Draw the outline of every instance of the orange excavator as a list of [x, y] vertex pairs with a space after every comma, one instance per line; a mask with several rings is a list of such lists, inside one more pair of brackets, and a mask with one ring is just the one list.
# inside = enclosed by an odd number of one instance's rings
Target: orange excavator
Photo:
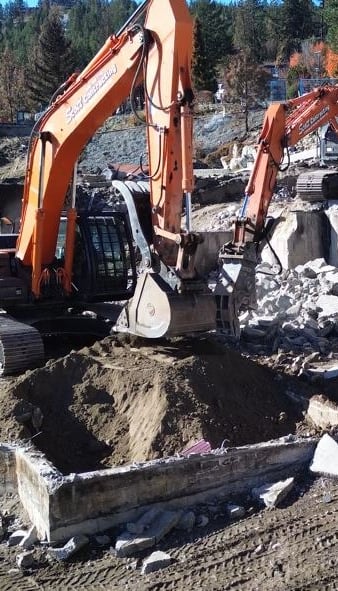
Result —
[[[233, 332], [238, 332], [237, 318], [240, 310], [255, 308], [255, 270], [261, 241], [266, 237], [266, 222], [268, 210], [275, 187], [278, 172], [287, 169], [290, 162], [289, 149], [294, 146], [303, 138], [323, 125], [330, 123], [333, 129], [338, 133], [338, 86], [323, 85], [306, 94], [282, 103], [271, 104], [267, 109], [258, 143], [257, 155], [245, 193], [243, 204], [233, 226], [233, 240], [221, 249], [220, 256], [223, 279], [221, 278], [215, 289], [215, 294], [225, 289], [228, 295], [227, 302], [227, 317], [231, 319]], [[319, 200], [336, 197], [338, 188], [336, 171], [317, 170], [301, 174], [297, 181], [297, 191], [299, 198]]]
[[[191, 193], [193, 184], [192, 141], [193, 96], [190, 69], [192, 46], [192, 20], [185, 0], [145, 0], [119, 32], [109, 38], [93, 59], [81, 73], [72, 75], [55, 93], [48, 108], [36, 124], [30, 142], [19, 232], [17, 236], [0, 238], [0, 305], [3, 309], [0, 332], [0, 360], [3, 374], [19, 371], [41, 362], [44, 349], [39, 332], [53, 331], [52, 324], [58, 328], [76, 324], [79, 314], [66, 315], [67, 309], [88, 311], [90, 302], [128, 300], [116, 323], [117, 329], [152, 338], [205, 331], [215, 327], [216, 309], [215, 299], [205, 280], [197, 276], [194, 262], [197, 249], [201, 241], [199, 235], [191, 231]], [[122, 205], [108, 212], [104, 209], [81, 212], [76, 206], [76, 164], [81, 151], [95, 132], [129, 95], [133, 105], [135, 89], [142, 81], [144, 85], [149, 167], [149, 174], [137, 182], [113, 182], [115, 193]], [[182, 229], [182, 203], [186, 207], [186, 227]], [[141, 261], [136, 270], [135, 248]], [[64, 219], [63, 212], [66, 200], [69, 205]]]
[[[88, 331], [92, 320], [96, 328], [100, 318], [103, 335], [114, 324], [116, 330], [128, 332], [148, 338], [192, 334], [213, 330], [218, 326], [238, 332], [238, 310], [254, 305], [257, 248], [262, 236], [268, 206], [284, 151], [318, 126], [336, 119], [338, 89], [326, 87], [299, 99], [269, 108], [265, 119], [257, 158], [240, 216], [234, 223], [234, 240], [220, 250], [217, 281], [213, 283], [195, 273], [196, 254], [201, 247], [201, 237], [191, 228], [191, 194], [193, 186], [192, 144], [193, 97], [190, 69], [192, 46], [192, 21], [185, 0], [145, 0], [119, 32], [109, 38], [99, 52], [81, 73], [71, 76], [57, 91], [33, 130], [29, 150], [19, 235], [0, 235], [0, 305], [3, 309], [0, 320], [0, 361], [2, 375], [17, 372], [43, 362], [43, 346], [41, 334], [75, 329]], [[136, 87], [144, 82], [149, 169], [149, 173], [140, 180], [113, 183], [117, 204], [109, 208], [102, 206], [77, 207], [76, 198], [77, 161], [83, 148], [96, 131], [130, 94], [132, 106]], [[114, 318], [114, 304], [109, 304], [107, 316], [94, 315], [99, 302], [127, 301]], [[182, 225], [183, 205], [186, 213], [184, 229]]]

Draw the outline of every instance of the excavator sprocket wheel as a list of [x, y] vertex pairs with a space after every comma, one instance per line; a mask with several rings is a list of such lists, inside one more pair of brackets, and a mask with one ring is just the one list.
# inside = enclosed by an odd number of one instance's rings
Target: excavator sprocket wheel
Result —
[[44, 359], [44, 348], [42, 339], [39, 332], [34, 328], [26, 324], [19, 322], [4, 314], [0, 319], [0, 376], [15, 374], [38, 366], [42, 364]]

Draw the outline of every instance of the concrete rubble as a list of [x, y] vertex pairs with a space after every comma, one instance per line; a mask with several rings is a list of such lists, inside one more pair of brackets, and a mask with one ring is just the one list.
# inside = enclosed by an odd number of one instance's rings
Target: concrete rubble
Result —
[[[179, 523], [182, 513], [181, 511], [159, 511], [152, 509], [144, 514], [133, 527], [130, 523], [127, 526], [127, 531], [123, 532], [117, 539], [115, 545], [115, 550], [118, 557], [125, 557], [130, 556], [142, 550], [152, 547], [157, 543]], [[131, 528], [138, 531], [138, 533], [130, 533]]]
[[294, 486], [294, 477], [287, 478], [288, 479], [274, 483], [271, 483], [252, 489], [252, 496], [256, 499], [262, 503], [264, 503], [266, 507], [271, 508], [278, 506], [287, 496]]
[[29, 549], [36, 543], [38, 539], [36, 527], [32, 526], [21, 540], [19, 543], [19, 546], [25, 549]]
[[336, 376], [338, 371], [338, 360], [331, 351], [338, 350], [338, 295], [338, 269], [326, 263], [324, 259], [316, 259], [277, 274], [275, 267], [266, 263], [258, 265], [256, 275], [257, 298], [258, 302], [257, 310], [243, 313], [240, 317], [242, 332], [242, 344], [252, 353], [278, 353], [280, 357], [277, 362], [286, 363], [283, 354], [289, 355], [292, 373], [305, 374], [313, 378], [317, 375], [313, 370], [321, 365], [317, 363], [323, 355], [330, 363], [322, 373], [327, 378]]
[[19, 545], [22, 541], [26, 537], [28, 533], [26, 530], [21, 530], [21, 529], [14, 532], [9, 536], [8, 543], [9, 546], [15, 546]]
[[89, 543], [89, 538], [84, 535], [78, 535], [70, 539], [63, 547], [57, 548], [49, 548], [48, 551], [49, 556], [59, 561], [66, 561], [78, 551], [82, 548]]
[[331, 476], [338, 476], [338, 444], [332, 437], [325, 433], [320, 440], [316, 448], [310, 468], [311, 472]]
[[167, 553], [160, 551], [155, 551], [148, 557], [144, 560], [142, 566], [141, 570], [141, 574], [146, 574], [157, 571], [170, 565], [172, 561], [171, 556]]

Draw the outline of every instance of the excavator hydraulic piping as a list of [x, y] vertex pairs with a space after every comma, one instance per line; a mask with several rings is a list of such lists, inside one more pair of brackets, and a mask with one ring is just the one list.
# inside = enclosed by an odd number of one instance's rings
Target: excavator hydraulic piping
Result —
[[134, 12], [124, 24], [121, 29], [117, 32], [116, 37], [118, 37], [124, 33], [130, 26], [132, 24], [141, 16], [143, 15], [147, 8], [149, 3], [149, 0], [144, 0], [141, 4]]

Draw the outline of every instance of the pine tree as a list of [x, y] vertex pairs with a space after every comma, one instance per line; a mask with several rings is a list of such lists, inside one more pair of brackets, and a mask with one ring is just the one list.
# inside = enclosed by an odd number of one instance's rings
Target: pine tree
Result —
[[190, 7], [191, 11], [194, 17], [199, 19], [201, 29], [200, 34], [203, 38], [204, 56], [207, 61], [208, 67], [215, 72], [217, 65], [225, 59], [228, 54], [232, 52], [231, 20], [232, 16], [232, 9], [214, 0], [192, 0]]
[[327, 26], [327, 40], [334, 52], [338, 52], [338, 0], [326, 0], [324, 9], [323, 13], [325, 22]]
[[237, 49], [245, 53], [248, 58], [256, 63], [261, 62], [264, 57], [263, 46], [263, 41], [266, 37], [264, 31], [264, 12], [261, 0], [240, 0], [235, 14], [234, 31], [234, 44]]
[[18, 63], [13, 52], [7, 47], [6, 47], [0, 58], [0, 110], [1, 116], [10, 121], [15, 121], [16, 110], [23, 106], [23, 103], [25, 95], [24, 72], [23, 68]]
[[54, 6], [50, 9], [48, 17], [43, 26], [33, 56], [30, 73], [29, 88], [32, 101], [42, 106], [42, 107], [47, 105], [52, 95], [70, 74], [73, 70], [73, 58], [70, 41], [66, 39], [64, 29], [58, 8]]
[[196, 16], [194, 24], [194, 33], [193, 37], [194, 41], [194, 45], [192, 61], [192, 78], [195, 91], [206, 90], [215, 91], [216, 81], [216, 71], [212, 64], [209, 63], [205, 48], [204, 39], [200, 19]]
[[315, 29], [313, 21], [313, 8], [311, 0], [284, 0], [281, 15], [280, 29], [282, 34], [281, 51], [282, 55], [287, 58], [295, 51], [299, 51], [301, 47], [301, 41], [310, 37], [311, 37]]

